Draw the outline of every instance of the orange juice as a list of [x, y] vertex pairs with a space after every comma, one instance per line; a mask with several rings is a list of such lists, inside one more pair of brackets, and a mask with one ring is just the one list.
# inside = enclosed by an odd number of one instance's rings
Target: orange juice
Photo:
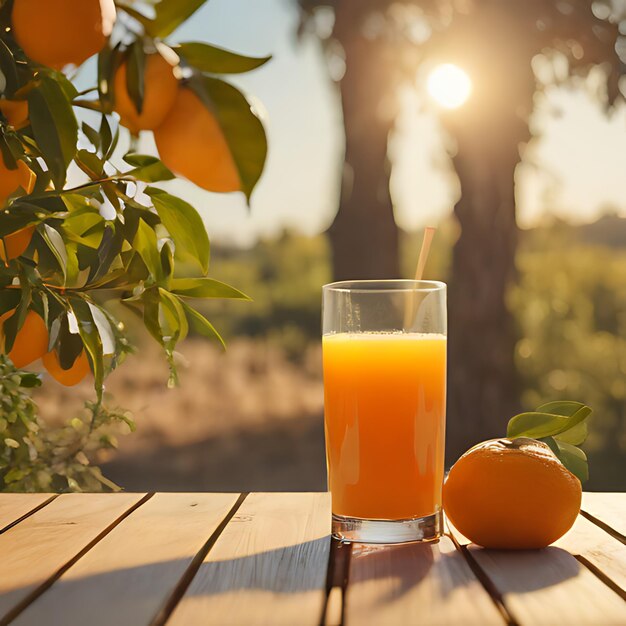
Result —
[[348, 517], [393, 520], [428, 516], [440, 510], [444, 462], [446, 371], [446, 337], [439, 334], [397, 333], [337, 333], [323, 336], [325, 412], [325, 428], [330, 491], [332, 495], [332, 513]]

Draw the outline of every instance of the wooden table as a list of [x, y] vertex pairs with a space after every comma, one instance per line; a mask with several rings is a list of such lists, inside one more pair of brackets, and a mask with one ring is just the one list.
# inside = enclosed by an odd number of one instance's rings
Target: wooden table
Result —
[[378, 547], [340, 544], [329, 539], [330, 503], [327, 493], [264, 494], [144, 493], [47, 495], [0, 494], [0, 624], [73, 626], [207, 625], [303, 624], [398, 625], [423, 624], [563, 624], [569, 626], [581, 624], [626, 624], [626, 494], [584, 494], [583, 510], [571, 532], [546, 550], [522, 552], [488, 551], [469, 544], [453, 531], [436, 543]]

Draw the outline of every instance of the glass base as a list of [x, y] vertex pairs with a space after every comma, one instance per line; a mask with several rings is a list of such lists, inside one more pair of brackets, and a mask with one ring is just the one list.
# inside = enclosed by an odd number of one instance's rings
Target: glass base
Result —
[[442, 513], [439, 511], [431, 515], [423, 517], [394, 520], [387, 520], [355, 518], [332, 514], [332, 536], [342, 541], [378, 544], [390, 544], [410, 542], [425, 542], [437, 540], [442, 534]]

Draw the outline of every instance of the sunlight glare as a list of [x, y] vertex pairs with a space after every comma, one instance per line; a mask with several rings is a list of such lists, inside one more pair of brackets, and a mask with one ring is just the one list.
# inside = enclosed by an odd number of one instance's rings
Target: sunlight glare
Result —
[[438, 104], [448, 109], [456, 109], [465, 103], [470, 95], [472, 88], [471, 79], [465, 71], [456, 65], [450, 64], [443, 64], [434, 68], [428, 77], [427, 84], [427, 88], [430, 95]]

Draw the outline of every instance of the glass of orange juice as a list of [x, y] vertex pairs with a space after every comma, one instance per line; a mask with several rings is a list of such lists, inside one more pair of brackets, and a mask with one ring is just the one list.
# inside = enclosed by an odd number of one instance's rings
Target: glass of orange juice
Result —
[[338, 539], [368, 543], [392, 543], [436, 540], [442, 532], [441, 496], [444, 467], [447, 329], [446, 284], [435, 281], [384, 280], [380, 281], [346, 281], [325, 285], [323, 289], [323, 353], [326, 445], [329, 485], [332, 498], [332, 533]]

